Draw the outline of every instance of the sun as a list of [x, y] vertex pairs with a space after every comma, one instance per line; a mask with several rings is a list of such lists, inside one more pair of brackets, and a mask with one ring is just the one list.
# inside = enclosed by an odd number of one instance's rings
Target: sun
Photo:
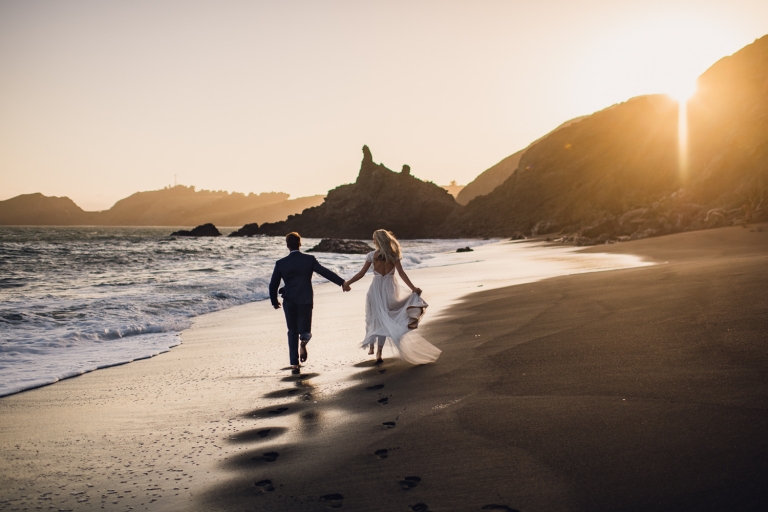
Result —
[[696, 92], [696, 81], [684, 81], [684, 80], [668, 88], [667, 94], [678, 102], [687, 102]]

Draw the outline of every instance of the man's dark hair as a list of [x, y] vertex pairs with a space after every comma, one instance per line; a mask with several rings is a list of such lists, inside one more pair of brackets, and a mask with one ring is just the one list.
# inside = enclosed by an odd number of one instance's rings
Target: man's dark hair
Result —
[[286, 237], [286, 244], [290, 250], [298, 250], [301, 245], [301, 239], [300, 235], [296, 232], [290, 232]]

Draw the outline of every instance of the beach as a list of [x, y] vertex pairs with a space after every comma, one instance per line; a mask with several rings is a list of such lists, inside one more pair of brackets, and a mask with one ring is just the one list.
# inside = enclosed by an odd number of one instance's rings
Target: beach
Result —
[[436, 364], [416, 367], [389, 358], [379, 367], [357, 347], [364, 334], [363, 307], [369, 276], [345, 295], [334, 285], [317, 286], [309, 359], [300, 376], [289, 375], [283, 314], [264, 300], [197, 317], [181, 337], [184, 343], [159, 356], [99, 371], [0, 399], [0, 510], [415, 510], [763, 510], [767, 503], [768, 363], [765, 329], [768, 324], [768, 229], [733, 227], [580, 249], [541, 242], [501, 242], [478, 247], [472, 252], [444, 255], [441, 264], [408, 272], [430, 305], [419, 332], [444, 351]]

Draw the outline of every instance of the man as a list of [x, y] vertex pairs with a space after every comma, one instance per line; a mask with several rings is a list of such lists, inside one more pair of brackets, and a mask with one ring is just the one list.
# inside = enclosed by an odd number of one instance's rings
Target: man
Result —
[[277, 297], [280, 280], [284, 281], [285, 285], [280, 291], [283, 298], [283, 308], [288, 329], [288, 337], [290, 364], [293, 375], [299, 373], [299, 361], [304, 362], [307, 358], [306, 346], [311, 338], [311, 326], [313, 303], [313, 291], [311, 281], [314, 272], [342, 287], [343, 291], [350, 291], [349, 287], [344, 284], [344, 280], [333, 272], [319, 264], [314, 256], [301, 253], [299, 249], [301, 245], [301, 236], [295, 232], [291, 232], [286, 237], [286, 243], [290, 252], [288, 256], [277, 261], [269, 286], [270, 299], [274, 309], [280, 309], [281, 305]]

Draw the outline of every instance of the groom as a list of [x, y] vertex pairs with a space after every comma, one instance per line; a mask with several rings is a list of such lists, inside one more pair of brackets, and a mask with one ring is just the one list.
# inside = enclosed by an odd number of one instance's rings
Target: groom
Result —
[[319, 264], [314, 256], [301, 253], [299, 249], [301, 245], [301, 236], [295, 232], [291, 232], [286, 237], [286, 243], [290, 252], [288, 256], [277, 261], [269, 286], [270, 301], [275, 309], [280, 309], [281, 305], [277, 297], [278, 289], [281, 279], [285, 282], [285, 287], [279, 290], [283, 298], [283, 308], [288, 329], [288, 338], [290, 362], [293, 375], [299, 373], [299, 356], [302, 363], [307, 360], [306, 345], [311, 338], [311, 326], [313, 303], [313, 291], [311, 281], [314, 272], [342, 287], [344, 291], [349, 291], [350, 287], [345, 285], [343, 279], [333, 272]]

